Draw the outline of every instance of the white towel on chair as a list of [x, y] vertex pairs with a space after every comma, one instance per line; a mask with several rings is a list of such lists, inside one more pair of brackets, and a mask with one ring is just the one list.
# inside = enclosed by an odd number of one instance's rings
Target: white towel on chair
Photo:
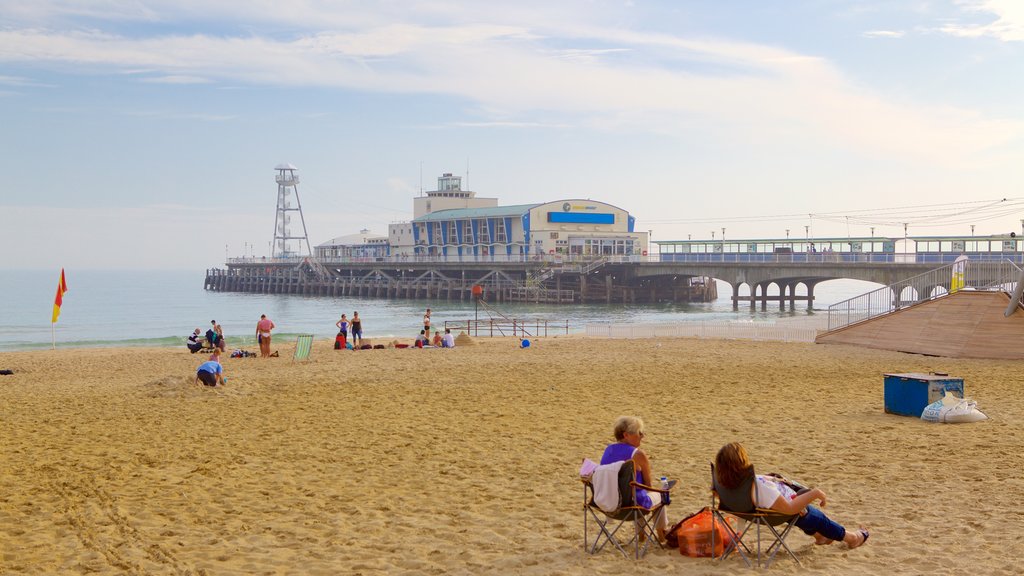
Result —
[[602, 510], [606, 512], [613, 512], [619, 508], [620, 504], [620, 498], [618, 486], [618, 475], [624, 461], [620, 461], [596, 467], [592, 477], [592, 483], [594, 491], [594, 503]]

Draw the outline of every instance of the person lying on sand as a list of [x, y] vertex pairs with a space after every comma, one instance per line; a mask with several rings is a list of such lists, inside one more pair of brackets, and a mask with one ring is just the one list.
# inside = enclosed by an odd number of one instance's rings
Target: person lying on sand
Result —
[[[815, 543], [821, 545], [830, 544], [835, 541], [843, 541], [851, 549], [865, 544], [869, 536], [869, 531], [863, 528], [856, 531], [848, 531], [841, 525], [830, 519], [820, 510], [809, 505], [816, 500], [820, 501], [822, 509], [826, 504], [826, 495], [820, 488], [811, 488], [797, 491], [780, 476], [757, 474], [751, 486], [751, 497], [758, 508], [769, 509], [788, 515], [797, 514], [801, 515], [794, 524], [805, 533], [815, 538]], [[742, 485], [754, 470], [743, 445], [734, 441], [722, 447], [717, 454], [715, 461], [715, 481], [724, 489], [734, 489]]]

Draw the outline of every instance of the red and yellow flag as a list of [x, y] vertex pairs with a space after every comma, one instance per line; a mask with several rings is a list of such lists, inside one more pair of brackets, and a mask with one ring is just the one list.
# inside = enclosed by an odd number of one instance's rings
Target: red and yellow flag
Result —
[[51, 323], [56, 323], [60, 314], [62, 302], [63, 294], [68, 291], [65, 276], [64, 269], [62, 268], [54, 303]]

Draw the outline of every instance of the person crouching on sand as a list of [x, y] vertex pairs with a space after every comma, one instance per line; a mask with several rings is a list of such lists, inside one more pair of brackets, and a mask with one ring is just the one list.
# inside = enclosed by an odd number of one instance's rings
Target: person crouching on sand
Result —
[[219, 361], [219, 353], [215, 351], [211, 356], [209, 360], [200, 365], [197, 370], [196, 378], [194, 383], [202, 382], [205, 386], [216, 386], [219, 384], [223, 385], [226, 381], [223, 376], [223, 369]]

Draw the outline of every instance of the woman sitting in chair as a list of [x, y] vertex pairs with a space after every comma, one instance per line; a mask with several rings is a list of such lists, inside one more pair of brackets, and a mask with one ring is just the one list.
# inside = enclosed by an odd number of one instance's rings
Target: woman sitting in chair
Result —
[[[631, 416], [621, 416], [616, 420], [613, 431], [616, 442], [607, 446], [602, 456], [600, 464], [603, 465], [633, 459], [636, 470], [636, 482], [648, 486], [652, 486], [653, 477], [650, 470], [650, 463], [646, 454], [639, 446], [645, 435], [643, 422], [640, 418]], [[636, 494], [636, 504], [648, 509], [658, 505], [662, 502], [662, 495], [657, 492], [651, 492], [637, 487]], [[663, 543], [668, 525], [667, 515], [663, 509], [655, 520], [655, 527], [659, 538]]]
[[[826, 504], [826, 494], [819, 488], [810, 488], [797, 491], [781, 477], [757, 474], [751, 487], [751, 499], [757, 508], [768, 509], [787, 515], [800, 514], [794, 525], [815, 538], [815, 543], [821, 545], [830, 544], [835, 541], [843, 541], [851, 549], [862, 545], [868, 540], [869, 532], [862, 528], [855, 532], [849, 532], [841, 525], [828, 518], [821, 510], [809, 505], [816, 500], [820, 500], [822, 509]], [[715, 464], [715, 480], [723, 489], [736, 489], [753, 473], [753, 467], [743, 446], [736, 441], [722, 447], [716, 455]]]

